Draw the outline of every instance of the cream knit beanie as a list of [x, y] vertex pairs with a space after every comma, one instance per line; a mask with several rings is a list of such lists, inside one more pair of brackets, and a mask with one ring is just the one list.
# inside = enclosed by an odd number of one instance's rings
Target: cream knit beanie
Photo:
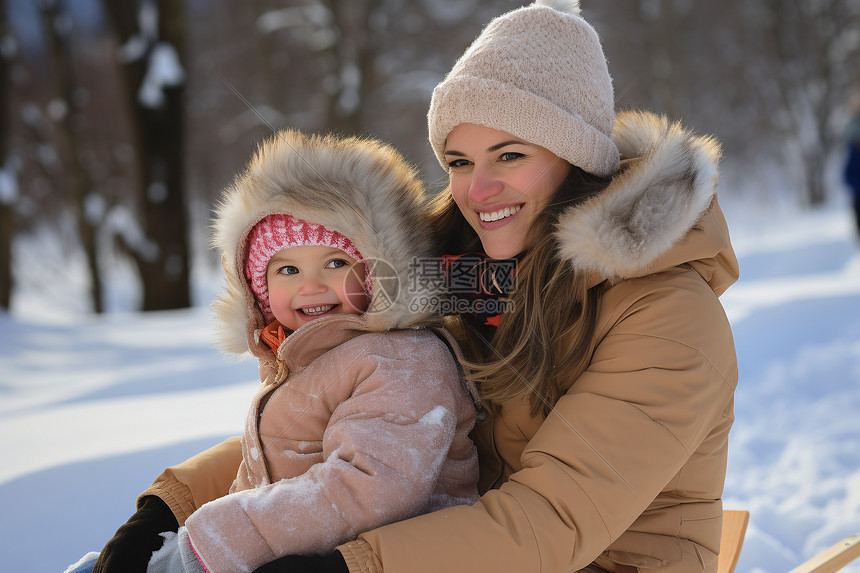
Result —
[[[578, 1], [556, 2], [539, 0], [533, 4], [514, 10], [492, 20], [434, 91], [428, 116], [430, 142], [439, 161], [445, 168], [444, 153], [446, 137], [460, 123], [472, 123], [507, 132], [517, 137], [541, 146], [589, 173], [604, 176], [613, 174], [619, 168], [619, 152], [610, 137], [615, 115], [612, 83], [597, 33], [579, 14]], [[565, 5], [566, 12], [546, 4]]]

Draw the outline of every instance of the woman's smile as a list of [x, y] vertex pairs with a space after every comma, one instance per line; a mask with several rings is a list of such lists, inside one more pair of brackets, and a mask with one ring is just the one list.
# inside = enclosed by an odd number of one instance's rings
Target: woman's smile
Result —
[[477, 211], [479, 217], [482, 223], [482, 227], [486, 228], [491, 223], [506, 221], [518, 213], [522, 209], [522, 204], [518, 204], [493, 211]]

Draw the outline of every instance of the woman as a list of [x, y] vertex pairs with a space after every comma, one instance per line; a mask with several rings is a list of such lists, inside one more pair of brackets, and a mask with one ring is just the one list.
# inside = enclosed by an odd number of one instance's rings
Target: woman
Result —
[[[475, 505], [454, 507], [370, 531], [323, 557], [286, 556], [257, 571], [519, 572], [656, 570], [668, 573], [717, 570], [728, 433], [732, 423], [737, 368], [731, 330], [717, 297], [737, 279], [737, 263], [716, 198], [718, 146], [650, 114], [626, 113], [615, 118], [611, 80], [596, 32], [576, 13], [536, 4], [507, 13], [491, 22], [435, 91], [428, 116], [431, 145], [450, 177], [450, 192], [439, 196], [436, 207], [440, 244], [446, 254], [455, 255], [482, 249], [491, 261], [513, 257], [517, 267], [513, 288], [470, 298], [474, 311], [452, 319], [489, 416], [474, 432], [481, 463], [481, 498]], [[159, 507], [147, 519], [163, 518], [165, 504], [189, 509], [218, 494], [219, 484], [201, 479], [207, 466], [229, 466], [236, 447], [227, 443], [170, 470], [138, 502]], [[502, 316], [488, 316], [479, 303], [492, 295], [507, 297], [510, 305]], [[152, 531], [155, 526], [134, 516], [126, 527]]]

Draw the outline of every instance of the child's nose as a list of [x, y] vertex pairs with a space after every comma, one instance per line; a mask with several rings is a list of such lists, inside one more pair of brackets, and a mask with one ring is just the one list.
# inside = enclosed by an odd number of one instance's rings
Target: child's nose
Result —
[[306, 276], [302, 282], [298, 290], [299, 294], [306, 295], [318, 294], [326, 292], [327, 288], [325, 282], [314, 276]]

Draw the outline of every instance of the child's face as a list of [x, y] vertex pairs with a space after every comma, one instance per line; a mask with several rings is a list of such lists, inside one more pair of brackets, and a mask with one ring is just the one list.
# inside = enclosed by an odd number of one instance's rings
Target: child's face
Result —
[[326, 246], [295, 246], [280, 251], [273, 256], [268, 264], [266, 276], [271, 309], [276, 319], [287, 329], [295, 330], [304, 324], [318, 318], [335, 314], [360, 314], [366, 310], [369, 302], [364, 286], [365, 271], [364, 264], [358, 263], [342, 250]]

